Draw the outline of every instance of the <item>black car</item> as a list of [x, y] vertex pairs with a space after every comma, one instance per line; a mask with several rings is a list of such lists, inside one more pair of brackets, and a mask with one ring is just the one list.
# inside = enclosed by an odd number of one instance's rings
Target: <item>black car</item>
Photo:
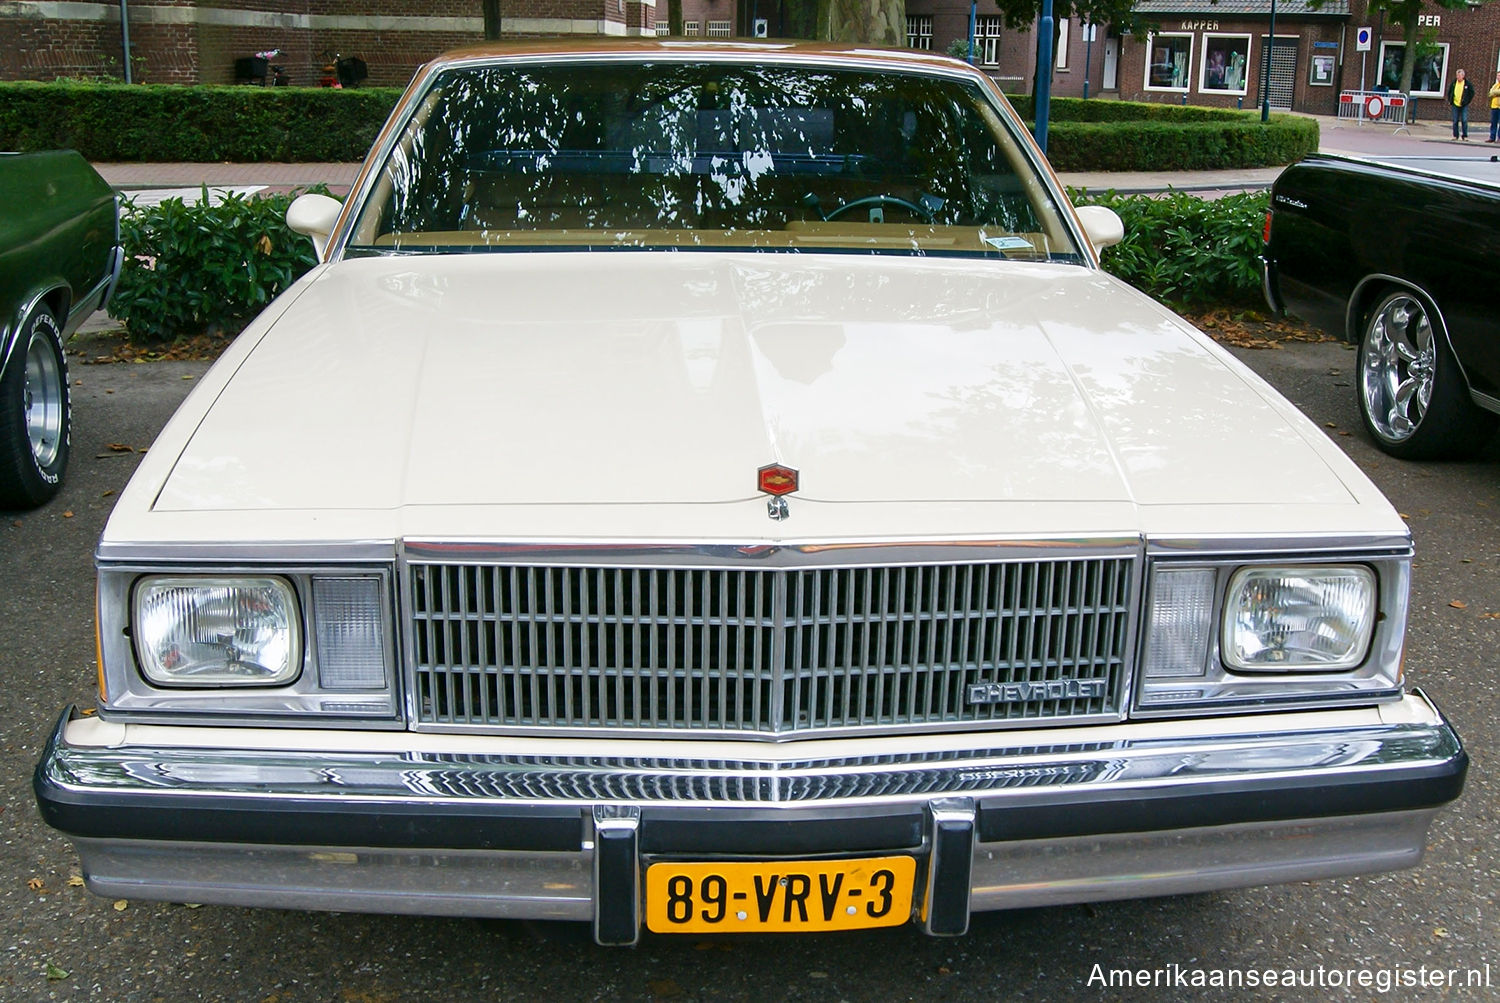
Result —
[[1359, 345], [1358, 394], [1364, 424], [1379, 447], [1391, 455], [1409, 459], [1465, 456], [1479, 450], [1493, 434], [1500, 409], [1500, 192], [1500, 164], [1471, 158], [1399, 158], [1383, 163], [1317, 154], [1289, 168], [1274, 183], [1265, 234], [1265, 292], [1273, 311], [1287, 311]]

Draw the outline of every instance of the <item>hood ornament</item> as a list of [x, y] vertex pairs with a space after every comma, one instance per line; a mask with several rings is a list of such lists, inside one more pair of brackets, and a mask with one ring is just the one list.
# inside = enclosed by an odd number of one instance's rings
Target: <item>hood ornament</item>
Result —
[[758, 469], [757, 476], [757, 490], [772, 496], [768, 501], [768, 514], [771, 519], [781, 521], [789, 517], [789, 506], [785, 496], [798, 490], [799, 483], [797, 470], [781, 464], [769, 464]]

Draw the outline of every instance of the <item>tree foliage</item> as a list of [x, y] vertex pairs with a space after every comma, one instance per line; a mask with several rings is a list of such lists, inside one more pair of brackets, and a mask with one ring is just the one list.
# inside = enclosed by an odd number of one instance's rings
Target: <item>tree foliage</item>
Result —
[[1471, 0], [1370, 0], [1368, 9], [1371, 16], [1383, 12], [1389, 21], [1402, 27], [1406, 56], [1403, 60], [1399, 89], [1403, 93], [1410, 93], [1414, 69], [1418, 61], [1415, 57], [1419, 50], [1419, 17], [1434, 8], [1446, 10], [1463, 10], [1471, 6]]
[[[1053, 0], [1053, 14], [1055, 21], [1077, 17], [1090, 24], [1111, 24], [1121, 31], [1139, 32], [1155, 26], [1154, 22], [1133, 10], [1133, 0]], [[1031, 30], [1041, 15], [1041, 0], [994, 0], [1006, 27], [1013, 30]]]

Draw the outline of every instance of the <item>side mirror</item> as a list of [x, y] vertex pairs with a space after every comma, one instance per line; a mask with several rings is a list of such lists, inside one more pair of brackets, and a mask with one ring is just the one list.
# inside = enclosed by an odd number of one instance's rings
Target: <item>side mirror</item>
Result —
[[1111, 209], [1103, 206], [1089, 205], [1074, 208], [1086, 234], [1097, 251], [1119, 243], [1124, 239], [1123, 223], [1118, 214]]
[[342, 210], [342, 203], [330, 197], [319, 194], [307, 193], [296, 198], [287, 209], [286, 218], [288, 225], [293, 231], [311, 237], [317, 257], [321, 261], [328, 243], [329, 236]]

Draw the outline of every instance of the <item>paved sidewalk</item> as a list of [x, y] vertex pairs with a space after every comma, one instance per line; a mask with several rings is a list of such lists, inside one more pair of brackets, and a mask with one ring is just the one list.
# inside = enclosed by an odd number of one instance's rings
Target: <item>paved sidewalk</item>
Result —
[[[326, 184], [336, 194], [343, 195], [354, 181], [361, 165], [354, 163], [104, 163], [95, 165], [106, 181], [125, 192], [152, 192], [153, 198], [136, 197], [138, 201], [154, 201], [171, 194], [194, 199], [203, 185], [240, 191], [284, 192], [318, 183]], [[1500, 148], [1486, 143], [1480, 134], [1467, 143], [1452, 140], [1448, 121], [1425, 121], [1397, 128], [1387, 123], [1366, 123], [1319, 116], [1321, 152], [1357, 156], [1393, 157], [1398, 156], [1446, 157], [1489, 160]], [[1163, 191], [1169, 189], [1200, 193], [1266, 189], [1281, 171], [1280, 167], [1219, 171], [1143, 172], [1066, 172], [1059, 175], [1066, 186], [1099, 191], [1112, 189], [1122, 193]]]

